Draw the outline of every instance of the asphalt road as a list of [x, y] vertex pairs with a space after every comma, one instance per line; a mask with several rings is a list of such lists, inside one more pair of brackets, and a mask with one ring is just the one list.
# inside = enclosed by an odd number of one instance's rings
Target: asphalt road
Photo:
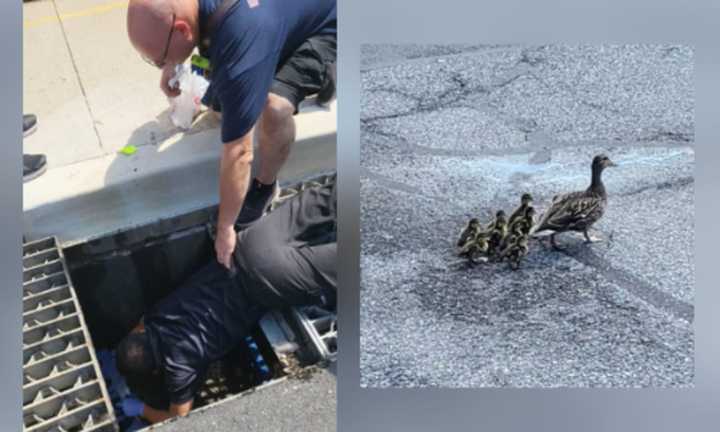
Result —
[[290, 379], [239, 396], [232, 400], [227, 400], [199, 411], [192, 412], [187, 417], [176, 419], [153, 429], [162, 431], [185, 432], [209, 431], [288, 432], [306, 431], [329, 432], [336, 432], [336, 364], [332, 363], [328, 369], [319, 368], [310, 370], [307, 377]]
[[[361, 180], [361, 385], [368, 387], [569, 387], [689, 387], [694, 380], [694, 195], [693, 52], [684, 46], [560, 46], [538, 47], [494, 46], [372, 46], [362, 47]], [[610, 197], [607, 212], [595, 230], [605, 241], [589, 245], [570, 233], [558, 238], [569, 249], [559, 253], [535, 241], [520, 270], [513, 272], [504, 263], [471, 267], [458, 263], [451, 250], [460, 228], [472, 215], [487, 220], [498, 209], [513, 210], [523, 192], [532, 192], [540, 213], [556, 193], [584, 189], [589, 184], [591, 158], [602, 151], [620, 166], [606, 170], [603, 178]]]

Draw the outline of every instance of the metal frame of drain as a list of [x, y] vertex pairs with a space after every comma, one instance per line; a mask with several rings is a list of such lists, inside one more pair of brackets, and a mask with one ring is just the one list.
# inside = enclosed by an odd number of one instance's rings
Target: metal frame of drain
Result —
[[23, 244], [23, 430], [27, 432], [114, 432], [118, 431], [114, 412], [77, 297], [71, 282], [63, 254], [54, 237]]
[[294, 317], [298, 322], [302, 330], [311, 344], [314, 352], [320, 361], [335, 361], [337, 353], [337, 318], [335, 313], [319, 306], [303, 306], [293, 308], [292, 310]]

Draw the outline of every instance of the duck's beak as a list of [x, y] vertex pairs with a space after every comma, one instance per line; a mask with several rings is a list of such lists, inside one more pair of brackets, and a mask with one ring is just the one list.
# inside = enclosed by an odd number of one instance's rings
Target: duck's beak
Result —
[[608, 159], [606, 166], [609, 167], [616, 167], [619, 165], [617, 164], [612, 161]]

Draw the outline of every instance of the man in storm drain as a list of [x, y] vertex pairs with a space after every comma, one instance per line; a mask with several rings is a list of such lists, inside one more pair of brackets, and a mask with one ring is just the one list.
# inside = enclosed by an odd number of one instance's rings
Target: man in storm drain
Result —
[[130, 396], [121, 402], [123, 414], [128, 417], [142, 417], [152, 423], [187, 414], [192, 408], [195, 394], [203, 380], [203, 376], [210, 363], [221, 358], [241, 343], [266, 311], [296, 305], [334, 305], [336, 294], [336, 193], [334, 179], [327, 184], [309, 187], [279, 206], [255, 224], [240, 232], [233, 256], [236, 265], [231, 272], [214, 259], [148, 312], [134, 330], [122, 340], [116, 349], [117, 369], [127, 377], [141, 378], [161, 375], [170, 400], [169, 409], [158, 409]]

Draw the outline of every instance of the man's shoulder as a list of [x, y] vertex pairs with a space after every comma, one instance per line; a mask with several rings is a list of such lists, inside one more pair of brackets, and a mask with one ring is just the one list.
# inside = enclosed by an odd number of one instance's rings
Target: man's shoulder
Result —
[[272, 30], [282, 24], [282, 19], [275, 12], [273, 8], [266, 8], [262, 7], [252, 8], [247, 5], [251, 2], [247, 0], [238, 0], [225, 11], [222, 17], [217, 20], [215, 30], [217, 39], [221, 39], [226, 38], [225, 43], [228, 42], [227, 38], [234, 38], [245, 37], [249, 35], [256, 36], [258, 31]]
[[225, 69], [233, 75], [250, 69], [281, 49], [283, 44], [281, 21], [268, 14], [245, 13], [241, 10], [232, 10], [219, 24], [213, 35], [210, 50], [210, 56], [214, 69]]

